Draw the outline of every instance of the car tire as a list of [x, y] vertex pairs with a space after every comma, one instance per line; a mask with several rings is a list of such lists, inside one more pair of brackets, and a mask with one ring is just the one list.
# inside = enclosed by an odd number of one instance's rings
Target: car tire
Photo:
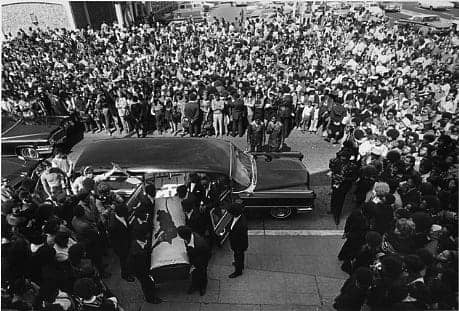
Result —
[[278, 206], [280, 207], [272, 207], [270, 210], [270, 216], [276, 219], [286, 219], [293, 215], [295, 211], [295, 209], [291, 207], [282, 207]]
[[19, 150], [19, 155], [26, 159], [39, 159], [40, 156], [38, 152], [35, 148], [28, 147], [24, 147]]

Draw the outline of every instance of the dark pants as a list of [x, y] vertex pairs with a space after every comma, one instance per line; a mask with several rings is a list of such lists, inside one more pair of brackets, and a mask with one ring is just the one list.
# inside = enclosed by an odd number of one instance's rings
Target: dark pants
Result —
[[282, 138], [283, 136], [285, 140], [289, 135], [292, 128], [291, 125], [292, 119], [289, 117], [285, 117], [287, 118], [281, 118], [282, 126]]
[[128, 250], [116, 249], [114, 249], [115, 254], [119, 257], [120, 262], [121, 274], [122, 277], [127, 277], [127, 276], [131, 275], [128, 264]]
[[141, 285], [142, 291], [143, 293], [145, 298], [148, 299], [155, 296], [155, 285], [154, 283], [149, 276], [148, 271], [144, 271], [146, 272], [141, 274], [135, 273], [134, 277], [138, 279], [138, 280]]
[[235, 137], [238, 133], [239, 137], [242, 137], [244, 134], [244, 118], [240, 117], [236, 120], [233, 119], [232, 126], [232, 136]]
[[191, 285], [193, 289], [197, 289], [201, 291], [205, 291], [207, 287], [208, 280], [207, 275], [207, 266], [199, 266], [201, 267], [196, 267], [196, 268], [191, 274]]
[[337, 188], [332, 187], [331, 204], [331, 211], [333, 215], [335, 218], [336, 222], [339, 222], [346, 194], [350, 189], [352, 187], [352, 183], [348, 182], [344, 182]]
[[261, 142], [259, 141], [254, 141], [252, 142], [251, 140], [250, 145], [250, 152], [262, 152], [263, 147]]
[[244, 268], [244, 251], [239, 251], [233, 250], [234, 254], [234, 260], [235, 272], [238, 273], [242, 273], [242, 272]]
[[155, 121], [156, 129], [161, 135], [165, 129], [164, 119], [164, 115], [160, 114], [161, 113], [156, 113], [155, 116]]
[[200, 125], [198, 121], [194, 121], [196, 122], [192, 122], [189, 129], [190, 136], [195, 136], [199, 135], [200, 131]]

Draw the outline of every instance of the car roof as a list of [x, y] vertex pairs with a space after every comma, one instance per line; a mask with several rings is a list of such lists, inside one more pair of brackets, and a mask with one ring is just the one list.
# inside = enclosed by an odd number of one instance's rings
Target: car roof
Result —
[[81, 169], [87, 166], [92, 166], [96, 171], [112, 169], [113, 163], [117, 164], [122, 168], [134, 172], [200, 172], [230, 174], [230, 165], [231, 154], [233, 146], [229, 141], [214, 139], [169, 137], [157, 137], [153, 138], [124, 138], [102, 140], [88, 145], [79, 158], [76, 163], [76, 168]]

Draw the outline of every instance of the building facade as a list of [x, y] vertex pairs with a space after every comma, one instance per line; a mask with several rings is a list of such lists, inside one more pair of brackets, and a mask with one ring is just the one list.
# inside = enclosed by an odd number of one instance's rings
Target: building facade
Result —
[[43, 29], [52, 28], [80, 29], [89, 26], [96, 29], [104, 22], [108, 24], [115, 23], [122, 27], [130, 26], [136, 22], [141, 22], [153, 14], [170, 11], [177, 3], [172, 1], [160, 1], [156, 2], [148, 1], [77, 1], [55, 0], [1, 0], [2, 25], [2, 34], [10, 34], [14, 37], [20, 29], [27, 31], [38, 28]]

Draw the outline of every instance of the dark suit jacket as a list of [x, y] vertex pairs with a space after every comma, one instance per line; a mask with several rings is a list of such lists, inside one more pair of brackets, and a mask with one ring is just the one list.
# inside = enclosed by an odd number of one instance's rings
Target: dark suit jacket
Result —
[[133, 241], [129, 251], [128, 262], [129, 269], [133, 272], [134, 275], [143, 277], [149, 273], [150, 268], [151, 252], [151, 248], [149, 243], [142, 249], [137, 241]]
[[131, 237], [129, 225], [128, 221], [126, 219], [125, 221], [128, 226], [128, 228], [116, 218], [114, 214], [111, 214], [109, 222], [109, 235], [112, 246], [116, 253], [123, 255], [127, 255], [129, 251]]
[[187, 186], [188, 193], [192, 193], [196, 198], [196, 203], [199, 205], [201, 201], [204, 201], [205, 191], [202, 185], [198, 182], [194, 187], [193, 191], [189, 191], [191, 190], [191, 183], [189, 182], [188, 181]]
[[247, 221], [244, 215], [241, 215], [231, 231], [230, 232], [229, 237], [231, 249], [235, 251], [246, 251], [248, 247], [248, 230]]
[[189, 218], [187, 214], [185, 214], [186, 220], [186, 225], [190, 227], [192, 231], [197, 233], [200, 234], [204, 234], [204, 233], [207, 228], [207, 220], [205, 214], [201, 213], [198, 209], [195, 209]]
[[206, 239], [199, 234], [193, 233], [194, 239], [194, 247], [187, 246], [187, 251], [189, 258], [190, 264], [197, 268], [207, 267], [211, 254], [211, 249]]
[[245, 108], [243, 100], [239, 98], [239, 99], [234, 100], [231, 105], [232, 109], [231, 111], [233, 120], [238, 120], [242, 118], [243, 118]]
[[200, 114], [200, 110], [199, 105], [197, 101], [191, 101], [187, 103], [186, 102], [184, 109], [184, 116], [190, 120], [193, 123], [198, 121]]

